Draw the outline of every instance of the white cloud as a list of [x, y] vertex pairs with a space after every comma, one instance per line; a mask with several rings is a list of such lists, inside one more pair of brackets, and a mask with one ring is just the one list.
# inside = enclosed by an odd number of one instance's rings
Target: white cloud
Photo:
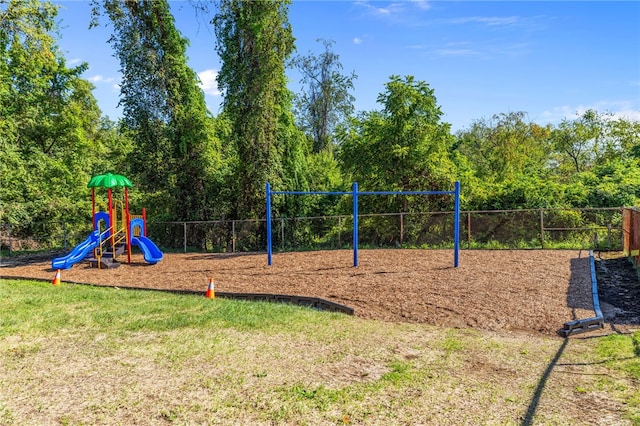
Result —
[[513, 42], [506, 40], [493, 40], [484, 42], [466, 41], [449, 42], [439, 45], [429, 44], [407, 46], [412, 49], [421, 50], [435, 55], [449, 57], [474, 57], [486, 60], [502, 56], [519, 57], [530, 54], [532, 49], [530, 43], [518, 42]]
[[215, 96], [220, 96], [221, 94], [217, 86], [217, 78], [218, 72], [214, 69], [208, 69], [197, 73], [200, 80], [200, 86], [204, 93]]
[[559, 123], [564, 119], [572, 120], [582, 116], [588, 110], [594, 110], [600, 113], [610, 113], [612, 119], [623, 119], [627, 120], [640, 121], [640, 107], [634, 107], [633, 102], [629, 101], [602, 101], [589, 105], [584, 105], [572, 106], [566, 105], [554, 107], [549, 110], [544, 111], [541, 115], [541, 119], [553, 124]]
[[68, 60], [68, 64], [71, 65], [76, 65], [82, 63], [82, 60], [79, 58], [75, 58]]
[[533, 32], [537, 32], [548, 28], [550, 22], [556, 19], [552, 16], [545, 15], [525, 16], [515, 16], [473, 16], [456, 18], [446, 21], [453, 25], [458, 25], [475, 24], [484, 30], [500, 31], [505, 30], [509, 31], [515, 29], [522, 31]]
[[412, 3], [416, 5], [419, 8], [423, 10], [427, 10], [431, 9], [431, 5], [428, 1], [424, 0], [412, 0]]
[[361, 44], [363, 43], [363, 39], [356, 37], [353, 39], [353, 43], [357, 45]]
[[621, 111], [614, 113], [614, 117], [617, 118], [623, 118], [626, 120], [640, 121], [640, 110], [630, 110], [628, 111]]
[[498, 17], [487, 17], [476, 16], [472, 17], [467, 17], [454, 19], [449, 21], [454, 24], [479, 23], [484, 24], [488, 26], [499, 26], [514, 25], [520, 22], [520, 18], [516, 16]]
[[636, 121], [640, 121], [640, 110], [625, 110], [623, 111], [619, 111], [613, 112], [613, 118], [618, 119], [622, 119]]
[[368, 3], [366, 5], [369, 12], [374, 15], [381, 16], [391, 16], [400, 13], [404, 12], [405, 8], [403, 4], [397, 3], [392, 3], [385, 7], [376, 7]]
[[355, 1], [356, 5], [364, 8], [367, 14], [377, 18], [391, 19], [390, 18], [396, 19], [403, 17], [410, 12], [408, 5], [414, 5], [423, 10], [427, 10], [431, 7], [425, 0], [416, 0], [415, 1], [403, 2], [402, 1], [389, 3], [384, 6], [377, 6], [383, 2], [367, 1]]
[[384, 2], [373, 0], [358, 0], [353, 3], [363, 12], [361, 16], [369, 19], [373, 19], [393, 25], [399, 25], [413, 27], [422, 27], [429, 21], [425, 21], [432, 7], [428, 0], [403, 0], [392, 2]]
[[115, 78], [111, 77], [104, 78], [106, 77], [103, 76], [98, 74], [98, 75], [93, 76], [88, 78], [89, 81], [93, 83], [111, 83], [115, 81]]
[[437, 49], [439, 50], [435, 50], [435, 53], [442, 56], [477, 56], [478, 54], [479, 53], [471, 49]]

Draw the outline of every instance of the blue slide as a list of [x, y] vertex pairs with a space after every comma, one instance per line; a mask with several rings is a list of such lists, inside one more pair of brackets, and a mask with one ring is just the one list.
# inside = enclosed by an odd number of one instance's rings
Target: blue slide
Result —
[[89, 237], [78, 245], [67, 255], [59, 258], [54, 258], [52, 261], [52, 269], [69, 269], [76, 263], [84, 259], [90, 251], [98, 247], [100, 243], [100, 234], [98, 230], [94, 230], [89, 236]]
[[131, 244], [138, 246], [141, 250], [144, 256], [145, 261], [151, 264], [155, 264], [161, 260], [163, 256], [163, 254], [155, 244], [150, 240], [144, 236], [138, 237], [131, 237]]

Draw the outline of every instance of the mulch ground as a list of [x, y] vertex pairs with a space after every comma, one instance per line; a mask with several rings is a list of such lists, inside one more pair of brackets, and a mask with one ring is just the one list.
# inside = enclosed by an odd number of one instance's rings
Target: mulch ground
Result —
[[[61, 271], [62, 281], [113, 286], [206, 292], [210, 278], [214, 279], [216, 292], [281, 294], [321, 298], [353, 308], [355, 316], [386, 321], [423, 323], [451, 327], [470, 327], [488, 330], [556, 334], [566, 321], [593, 317], [589, 255], [587, 251], [515, 250], [466, 250], [461, 252], [459, 268], [453, 268], [453, 253], [449, 250], [380, 250], [359, 250], [359, 267], [353, 267], [353, 252], [346, 250], [273, 254], [273, 266], [267, 266], [267, 254], [214, 254], [208, 253], [168, 254], [156, 265], [147, 265], [139, 254], [133, 256], [133, 262], [111, 270], [91, 268], [86, 262], [74, 265], [72, 269]], [[0, 276], [52, 279], [51, 260], [7, 263], [5, 258]]]

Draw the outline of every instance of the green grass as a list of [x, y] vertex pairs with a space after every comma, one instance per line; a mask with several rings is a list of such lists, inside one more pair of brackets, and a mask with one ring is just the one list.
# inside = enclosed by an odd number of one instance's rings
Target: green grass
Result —
[[629, 388], [623, 385], [620, 390], [625, 392], [628, 409], [628, 417], [634, 425], [640, 425], [640, 331], [637, 331], [630, 335], [614, 334], [601, 339], [597, 347], [597, 353], [605, 361], [603, 361], [612, 371], [616, 372], [615, 377], [621, 374], [626, 377], [630, 377], [635, 385]]
[[[545, 370], [564, 341], [556, 337], [489, 333], [479, 330], [447, 329], [421, 324], [399, 324], [370, 321], [335, 313], [327, 313], [290, 305], [205, 298], [201, 296], [64, 284], [54, 287], [48, 282], [0, 280], [0, 425], [41, 424], [329, 424], [397, 425], [404, 424], [518, 424], [529, 408]], [[560, 359], [560, 372], [552, 372], [540, 394], [544, 400], [535, 411], [535, 423], [586, 424], [600, 412], [566, 409], [580, 406], [584, 398], [605, 399], [616, 408], [613, 419], [639, 424], [640, 398], [636, 389], [640, 376], [640, 332], [632, 335], [614, 335], [596, 339], [571, 340]]]
[[192, 295], [174, 295], [157, 291], [134, 291], [110, 288], [75, 285], [64, 285], [60, 288], [44, 282], [4, 281], [0, 289], [0, 297], [3, 301], [3, 310], [12, 314], [0, 316], [0, 337], [7, 334], [46, 335], [70, 326], [75, 329], [89, 332], [98, 330], [103, 333], [144, 332], [158, 332], [186, 328], [234, 328], [240, 330], [272, 330], [283, 327], [290, 330], [301, 329], [307, 322], [330, 321], [340, 314], [320, 314], [312, 310], [284, 304], [271, 304], [267, 302], [249, 302], [218, 299], [212, 300]]
[[615, 369], [625, 371], [632, 377], [640, 382], [640, 331], [637, 331], [630, 335], [612, 335], [605, 338], [600, 341], [598, 347], [598, 354], [606, 360], [606, 363]]

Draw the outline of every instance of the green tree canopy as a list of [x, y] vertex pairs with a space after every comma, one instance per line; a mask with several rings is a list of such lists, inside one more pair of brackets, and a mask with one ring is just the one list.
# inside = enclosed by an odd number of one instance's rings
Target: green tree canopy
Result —
[[82, 207], [81, 201], [86, 194], [83, 189], [96, 164], [95, 152], [102, 149], [96, 141], [100, 112], [92, 92], [93, 86], [79, 76], [88, 67], [85, 63], [70, 69], [57, 44], [57, 7], [50, 2], [33, 0], [0, 1], [0, 146], [0, 162], [2, 170], [0, 186], [0, 219], [8, 222], [50, 220], [66, 216], [69, 220], [81, 215]]
[[458, 133], [457, 149], [474, 165], [478, 177], [488, 182], [500, 182], [516, 179], [523, 175], [539, 174], [548, 166], [551, 151], [549, 141], [550, 128], [541, 126], [528, 120], [525, 112], [512, 112], [493, 115], [490, 119], [480, 119], [473, 122], [470, 129]]
[[[344, 172], [360, 184], [361, 188], [368, 190], [395, 190], [400, 191], [450, 189], [456, 177], [456, 167], [450, 156], [450, 152], [454, 139], [450, 132], [450, 125], [441, 121], [442, 113], [432, 89], [424, 81], [417, 81], [412, 75], [402, 78], [393, 75], [385, 86], [386, 91], [378, 95], [378, 102], [383, 106], [383, 110], [365, 113], [351, 120], [348, 127], [344, 128], [341, 135], [342, 142], [339, 157]], [[421, 203], [421, 208], [436, 204], [433, 197], [429, 201]], [[406, 198], [402, 209], [406, 211], [410, 208]]]
[[413, 76], [404, 77], [392, 76], [390, 82], [386, 83], [386, 91], [378, 96], [378, 102], [383, 105], [383, 110], [364, 113], [351, 121], [341, 134], [342, 142], [340, 158], [344, 171], [371, 190], [426, 190], [449, 186], [455, 173], [448, 153], [453, 142], [449, 124], [441, 122], [442, 113], [434, 95], [434, 91], [424, 82], [415, 80]]

